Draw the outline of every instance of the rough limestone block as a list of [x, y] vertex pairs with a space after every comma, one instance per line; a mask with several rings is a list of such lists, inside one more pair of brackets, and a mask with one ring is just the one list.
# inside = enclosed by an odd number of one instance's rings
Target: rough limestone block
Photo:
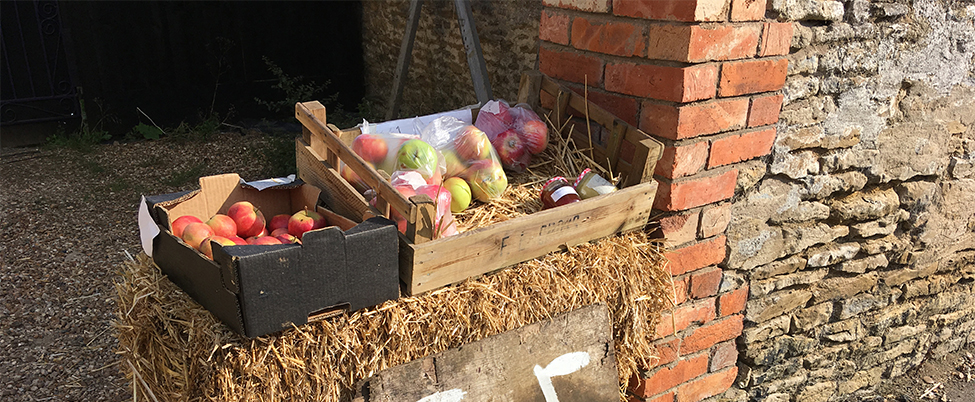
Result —
[[841, 173], [829, 175], [819, 175], [806, 177], [800, 180], [804, 184], [803, 193], [803, 199], [813, 199], [822, 200], [837, 192], [845, 192], [858, 191], [864, 188], [868, 181], [867, 176], [859, 171], [849, 171]]
[[821, 268], [821, 269], [810, 271], [801, 271], [791, 274], [778, 276], [770, 279], [752, 282], [750, 289], [751, 297], [761, 297], [773, 291], [799, 285], [811, 284], [821, 280], [828, 274], [829, 268]]
[[828, 301], [799, 310], [794, 314], [793, 321], [795, 327], [802, 331], [808, 331], [818, 327], [828, 322], [833, 312], [833, 303]]
[[835, 381], [825, 381], [807, 387], [799, 393], [797, 400], [807, 402], [826, 402], [835, 394], [837, 385]]
[[848, 319], [823, 326], [823, 337], [835, 342], [847, 342], [857, 340], [867, 335], [867, 331], [862, 322], [858, 319]]
[[900, 205], [900, 201], [896, 192], [892, 189], [877, 189], [854, 193], [840, 199], [834, 200], [831, 205], [834, 215], [841, 220], [847, 220], [860, 222], [883, 217], [896, 211]]
[[806, 266], [806, 261], [804, 258], [797, 256], [793, 256], [782, 260], [775, 261], [754, 269], [751, 276], [752, 280], [760, 280], [770, 278], [774, 276], [792, 273]]
[[783, 249], [786, 255], [799, 253], [814, 245], [830, 243], [839, 238], [849, 235], [849, 226], [831, 226], [824, 223], [816, 223], [812, 224], [805, 224], [785, 225], [781, 227], [783, 238]]
[[885, 254], [875, 254], [867, 257], [846, 261], [832, 267], [834, 269], [838, 271], [858, 274], [888, 266], [889, 262]]
[[914, 336], [927, 330], [927, 325], [920, 324], [922, 325], [911, 325], [889, 328], [884, 335], [884, 346], [888, 348], [897, 343], [903, 340]]
[[789, 312], [803, 305], [812, 297], [812, 292], [802, 289], [800, 290], [788, 290], [773, 293], [763, 298], [750, 300], [747, 303], [745, 319], [752, 322], [759, 323], [767, 321], [773, 318]]
[[842, 320], [859, 315], [862, 313], [884, 307], [889, 303], [888, 299], [882, 295], [877, 295], [870, 293], [858, 295], [840, 302], [841, 306], [838, 312], [838, 318]]
[[869, 290], [875, 286], [879, 279], [879, 275], [875, 271], [867, 274], [859, 275], [855, 277], [837, 277], [825, 279], [812, 288], [814, 302], [818, 303], [829, 300], [836, 301], [849, 298], [859, 293]]
[[821, 267], [838, 263], [849, 260], [856, 256], [860, 249], [859, 243], [854, 243], [835, 244], [830, 244], [826, 246], [808, 250], [807, 255], [807, 267]]

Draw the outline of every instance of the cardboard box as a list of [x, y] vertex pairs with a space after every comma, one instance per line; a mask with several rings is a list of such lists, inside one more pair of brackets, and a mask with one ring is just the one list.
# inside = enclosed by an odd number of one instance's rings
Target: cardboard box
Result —
[[[394, 210], [407, 219], [406, 233], [401, 237], [400, 274], [407, 294], [413, 295], [433, 290], [574, 245], [628, 231], [641, 229], [647, 225], [658, 184], [652, 177], [656, 163], [663, 151], [663, 144], [553, 80], [538, 73], [523, 76], [518, 103], [529, 103], [541, 116], [546, 114], [546, 104], [553, 109], [552, 118], [557, 126], [570, 119], [577, 120], [564, 135], [571, 135], [576, 144], [592, 144], [591, 152], [595, 161], [604, 161], [604, 168], [621, 176], [619, 191], [467, 231], [458, 235], [435, 239], [433, 235], [435, 208], [432, 200], [424, 194], [406, 198], [391, 186], [385, 177], [351, 150], [350, 145], [361, 132], [359, 128], [341, 129], [325, 122], [325, 108], [315, 101], [296, 104], [296, 118], [303, 124], [304, 136], [296, 141], [296, 156], [299, 175], [303, 180], [329, 190], [326, 205], [354, 219], [385, 215]], [[339, 161], [343, 162], [377, 193], [377, 208], [373, 207], [336, 171]], [[592, 129], [592, 136], [606, 136], [605, 140], [591, 139], [587, 127]], [[589, 124], [581, 119], [588, 115]]]
[[[319, 206], [320, 189], [300, 182], [258, 190], [241, 182], [236, 173], [200, 178], [200, 190], [147, 197], [145, 201], [149, 216], [160, 232], [151, 239], [151, 256], [168, 278], [235, 331], [251, 338], [297, 326], [346, 310], [356, 310], [399, 297], [398, 262], [398, 233], [393, 222], [382, 217], [369, 219], [358, 224]], [[231, 204], [243, 200], [250, 201], [261, 210], [267, 219], [277, 214], [291, 214], [305, 208], [316, 208], [332, 226], [304, 233], [303, 244], [254, 246], [248, 245], [219, 247], [215, 242], [212, 261], [171, 234], [169, 230], [172, 221], [183, 215], [193, 215], [205, 221], [217, 213], [226, 213]]]

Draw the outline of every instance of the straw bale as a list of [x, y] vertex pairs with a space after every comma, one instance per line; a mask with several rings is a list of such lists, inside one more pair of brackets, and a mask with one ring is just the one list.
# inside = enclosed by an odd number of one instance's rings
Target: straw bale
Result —
[[349, 401], [356, 382], [378, 371], [527, 325], [597, 302], [606, 302], [611, 312], [622, 401], [628, 380], [638, 367], [646, 367], [654, 352], [650, 342], [661, 311], [672, 305], [672, 281], [661, 253], [661, 245], [638, 231], [574, 247], [442, 289], [398, 300], [259, 338], [247, 339], [232, 332], [163, 276], [148, 257], [142, 254], [123, 265], [118, 290], [118, 312], [114, 326], [125, 373], [132, 381], [137, 400], [184, 401], [260, 401], [283, 400]]

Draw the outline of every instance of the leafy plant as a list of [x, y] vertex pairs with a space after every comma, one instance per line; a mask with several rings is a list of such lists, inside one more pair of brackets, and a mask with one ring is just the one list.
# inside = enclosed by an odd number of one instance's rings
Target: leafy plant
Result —
[[182, 170], [173, 171], [169, 178], [162, 180], [163, 184], [173, 187], [180, 187], [186, 184], [196, 181], [205, 171], [207, 167], [207, 163], [203, 162], [201, 163]]
[[111, 135], [102, 127], [107, 119], [113, 121], [118, 120], [114, 115], [107, 113], [103, 107], [100, 99], [95, 98], [94, 101], [99, 110], [100, 117], [94, 124], [90, 124], [87, 114], [85, 103], [83, 98], [79, 98], [80, 108], [82, 120], [79, 130], [71, 134], [65, 133], [63, 127], [59, 127], [55, 134], [47, 138], [47, 145], [54, 147], [65, 147], [77, 150], [86, 153], [91, 151], [93, 146], [107, 140], [111, 139]]
[[135, 138], [142, 138], [148, 140], [157, 140], [164, 134], [162, 130], [154, 126], [148, 125], [144, 123], [140, 123], [132, 129], [131, 136]]
[[296, 154], [294, 138], [290, 136], [273, 136], [268, 138], [268, 145], [260, 150], [262, 156], [267, 162], [267, 169], [266, 173], [267, 177], [283, 177], [297, 172], [296, 165]]
[[320, 85], [313, 81], [306, 81], [303, 76], [290, 76], [284, 73], [285, 72], [265, 55], [263, 59], [272, 75], [274, 75], [276, 82], [272, 87], [284, 92], [284, 99], [279, 101], [266, 101], [255, 97], [255, 101], [259, 104], [267, 107], [269, 111], [279, 113], [285, 113], [290, 111], [296, 103], [311, 100], [319, 100], [324, 105], [334, 104], [338, 97], [337, 93], [324, 97], [319, 97], [331, 82], [327, 80], [324, 84]]

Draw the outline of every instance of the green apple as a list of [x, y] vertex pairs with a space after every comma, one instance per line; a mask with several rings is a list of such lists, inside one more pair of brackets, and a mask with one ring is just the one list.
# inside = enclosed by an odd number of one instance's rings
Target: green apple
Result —
[[426, 180], [433, 177], [437, 170], [438, 164], [438, 158], [436, 150], [430, 144], [418, 139], [413, 139], [406, 142], [401, 146], [396, 155], [396, 170], [418, 171]]
[[458, 213], [463, 211], [469, 207], [472, 197], [471, 189], [467, 182], [463, 179], [458, 177], [451, 177], [444, 181], [444, 186], [451, 194], [451, 204], [450, 208], [452, 213]]
[[508, 184], [506, 176], [501, 165], [492, 159], [487, 159], [474, 162], [465, 172], [464, 176], [467, 180], [470, 186], [473, 197], [479, 201], [486, 202], [490, 200], [501, 196]]

